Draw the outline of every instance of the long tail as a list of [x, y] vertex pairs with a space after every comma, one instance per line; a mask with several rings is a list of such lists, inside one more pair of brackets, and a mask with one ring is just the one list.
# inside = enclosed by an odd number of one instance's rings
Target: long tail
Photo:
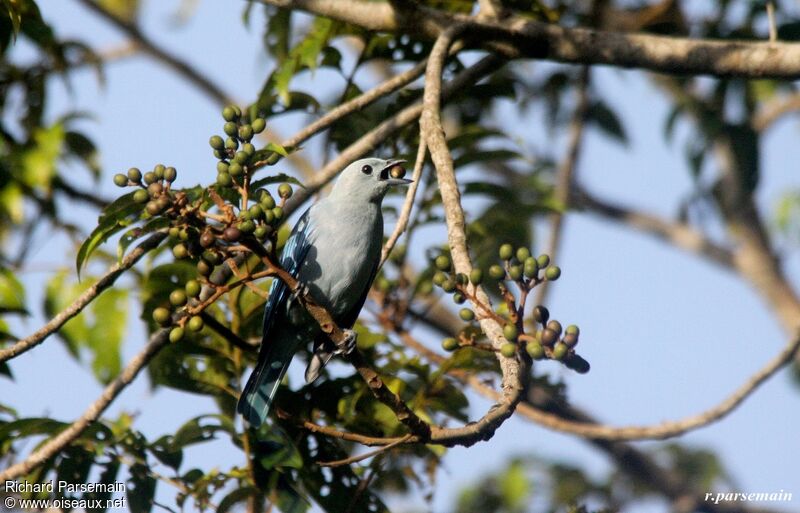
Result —
[[245, 387], [238, 401], [237, 410], [253, 428], [258, 428], [266, 419], [275, 395], [296, 350], [294, 344], [283, 341], [283, 343], [270, 343], [259, 356], [258, 362]]

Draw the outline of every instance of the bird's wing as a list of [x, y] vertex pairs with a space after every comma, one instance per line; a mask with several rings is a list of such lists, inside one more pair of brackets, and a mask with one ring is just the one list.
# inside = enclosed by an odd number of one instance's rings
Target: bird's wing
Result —
[[[305, 375], [305, 379], [307, 383], [311, 383], [319, 377], [321, 371], [333, 355], [336, 348], [334, 346], [328, 335], [323, 333], [317, 336], [314, 341], [314, 346], [313, 353], [306, 370]], [[355, 302], [352, 308], [343, 314], [338, 320], [339, 327], [343, 329], [350, 329], [355, 323], [366, 300], [378, 270], [378, 261], [373, 268], [369, 279], [358, 301]]]
[[[274, 323], [281, 310], [285, 308], [287, 300], [291, 293], [289, 289], [282, 280], [274, 277], [264, 312], [262, 340], [257, 363], [239, 399], [237, 409], [253, 427], [258, 427], [265, 419], [278, 386], [294, 354], [296, 348], [292, 340], [268, 340]], [[296, 278], [311, 246], [313, 227], [310, 220], [309, 209], [300, 218], [286, 242], [280, 262], [282, 267], [290, 274]]]

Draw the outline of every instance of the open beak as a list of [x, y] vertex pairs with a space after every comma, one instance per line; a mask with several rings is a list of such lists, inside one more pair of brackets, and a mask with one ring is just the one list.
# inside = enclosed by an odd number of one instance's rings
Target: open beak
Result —
[[398, 185], [406, 185], [414, 182], [412, 180], [404, 178], [406, 171], [404, 167], [402, 166], [406, 161], [402, 159], [398, 159], [394, 160], [390, 160], [386, 166], [380, 171], [380, 179], [391, 186]]

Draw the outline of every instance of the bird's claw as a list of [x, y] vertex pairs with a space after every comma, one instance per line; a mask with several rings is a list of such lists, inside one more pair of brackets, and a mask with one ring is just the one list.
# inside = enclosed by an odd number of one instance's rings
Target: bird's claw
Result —
[[337, 344], [337, 348], [333, 354], [340, 355], [348, 355], [352, 353], [355, 349], [357, 344], [357, 333], [354, 331], [346, 328], [343, 332], [344, 338]]

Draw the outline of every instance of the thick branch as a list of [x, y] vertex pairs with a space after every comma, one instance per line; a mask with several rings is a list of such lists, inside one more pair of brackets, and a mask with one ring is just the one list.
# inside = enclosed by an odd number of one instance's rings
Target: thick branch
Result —
[[28, 473], [63, 450], [68, 445], [80, 436], [82, 432], [101, 416], [104, 411], [126, 386], [130, 384], [141, 370], [169, 341], [169, 329], [162, 329], [155, 333], [143, 350], [130, 361], [119, 376], [106, 387], [98, 399], [93, 402], [81, 417], [60, 433], [33, 452], [23, 461], [13, 465], [0, 473], [0, 481], [12, 480]]
[[671, 74], [730, 76], [749, 78], [771, 78], [793, 80], [800, 78], [800, 44], [786, 43], [707, 40], [612, 32], [581, 28], [571, 28], [515, 17], [506, 18], [500, 21], [445, 12], [405, 1], [401, 10], [398, 2], [369, 2], [354, 0], [259, 0], [263, 3], [289, 8], [301, 9], [311, 13], [355, 24], [372, 31], [403, 32], [434, 39], [449, 27], [464, 23], [470, 37], [481, 40], [483, 45], [510, 58], [523, 57], [552, 60], [567, 63], [592, 65], [601, 64], [627, 68], [637, 68]]
[[135, 264], [145, 254], [159, 245], [166, 237], [167, 233], [156, 233], [148, 238], [127, 255], [120, 264], [115, 264], [108, 272], [82, 294], [68, 307], [57, 315], [41, 328], [29, 336], [18, 341], [11, 346], [0, 350], [0, 363], [15, 357], [38, 345], [49, 336], [60, 329], [66, 322], [77, 315], [90, 303], [105, 290], [115, 283], [116, 279]]

